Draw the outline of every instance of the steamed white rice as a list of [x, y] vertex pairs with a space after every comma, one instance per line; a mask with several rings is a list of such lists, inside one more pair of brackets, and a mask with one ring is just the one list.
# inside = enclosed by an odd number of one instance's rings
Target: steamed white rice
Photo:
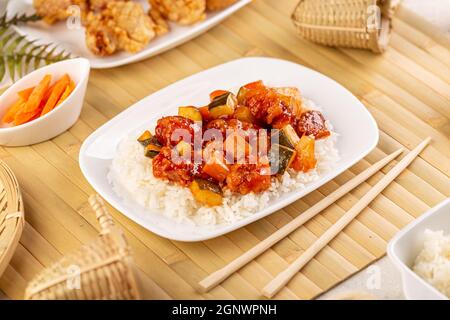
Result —
[[443, 231], [437, 231], [425, 230], [425, 238], [424, 247], [416, 259], [412, 270], [420, 276], [445, 295], [450, 298], [450, 235], [444, 235]]
[[[145, 156], [141, 145], [136, 140], [136, 136], [130, 136], [121, 142], [112, 163], [108, 177], [116, 193], [126, 201], [135, 202], [144, 207], [153, 211], [157, 211], [166, 216], [181, 222], [186, 220], [201, 225], [228, 224], [235, 222], [251, 215], [267, 207], [270, 201], [277, 199], [284, 193], [305, 188], [307, 184], [317, 180], [325, 173], [330, 171], [339, 159], [338, 151], [335, 147], [337, 136], [333, 131], [330, 137], [316, 141], [315, 151], [317, 160], [316, 168], [306, 173], [299, 173], [289, 170], [279, 179], [273, 177], [271, 188], [262, 193], [257, 194], [251, 193], [246, 195], [234, 194], [229, 191], [225, 191], [223, 205], [215, 207], [209, 207], [203, 206], [195, 201], [189, 188], [179, 186], [157, 178], [153, 177], [151, 160]], [[312, 102], [304, 99], [302, 104], [310, 109], [318, 109]], [[328, 129], [332, 129], [331, 124], [327, 123]]]

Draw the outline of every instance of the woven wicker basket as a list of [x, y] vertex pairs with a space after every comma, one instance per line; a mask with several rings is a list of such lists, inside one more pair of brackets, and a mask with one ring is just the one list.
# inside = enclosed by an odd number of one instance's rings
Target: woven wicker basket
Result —
[[23, 203], [18, 183], [12, 171], [4, 162], [0, 160], [0, 277], [8, 265], [20, 239], [25, 222], [24, 215], [24, 210]]
[[121, 230], [116, 227], [101, 198], [97, 195], [91, 197], [89, 201], [96, 214], [101, 230], [100, 236], [94, 242], [80, 248], [77, 252], [63, 257], [60, 261], [36, 276], [29, 284], [26, 290], [25, 299], [31, 299], [35, 300], [50, 299], [102, 300], [107, 299], [139, 299], [140, 295], [135, 276], [136, 268], [132, 258], [130, 248]]
[[[391, 19], [396, 8], [400, 0], [301, 0], [292, 14], [292, 20], [300, 35], [304, 38], [320, 44], [337, 47], [345, 47], [367, 49], [377, 53], [383, 52], [388, 45], [391, 28]], [[376, 10], [379, 10], [381, 19], [377, 18]]]

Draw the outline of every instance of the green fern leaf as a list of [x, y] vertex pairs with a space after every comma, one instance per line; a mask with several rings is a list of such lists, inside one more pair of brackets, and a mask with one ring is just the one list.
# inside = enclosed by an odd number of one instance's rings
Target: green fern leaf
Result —
[[30, 71], [38, 68], [43, 64], [47, 65], [56, 62], [70, 58], [71, 54], [62, 50], [58, 50], [58, 47], [52, 44], [39, 44], [34, 40], [27, 40], [25, 36], [19, 35], [10, 29], [10, 26], [39, 20], [41, 18], [35, 15], [17, 14], [11, 17], [6, 14], [0, 15], [0, 81], [2, 81], [8, 72], [13, 81]]
[[0, 28], [0, 37], [1, 37], [10, 29], [7, 28]]
[[34, 41], [25, 41], [25, 44], [23, 44], [18, 53], [19, 57], [18, 61], [17, 62], [17, 69], [19, 72], [19, 78], [22, 78], [24, 74], [26, 71], [23, 63], [25, 54], [27, 53], [28, 48], [34, 44], [36, 42]]
[[30, 15], [24, 14], [16, 14], [12, 17], [8, 19], [8, 13], [7, 15], [6, 11], [0, 19], [0, 27], [8, 29], [10, 26], [15, 25], [21, 24], [29, 22], [33, 22], [41, 20], [41, 19], [42, 18], [35, 14]]
[[0, 42], [0, 50], [4, 51], [6, 47], [8, 42], [13, 38], [16, 36], [13, 32], [9, 33], [2, 38]]
[[3, 56], [0, 60], [0, 79], [4, 80], [3, 79], [6, 73], [5, 60], [4, 62]]
[[11, 78], [14, 82], [15, 78], [16, 70], [16, 68], [19, 74], [19, 70], [17, 67], [17, 63], [20, 59], [16, 56], [14, 54], [15, 51], [18, 46], [25, 38], [25, 36], [17, 36], [12, 38], [7, 47], [5, 50], [7, 54], [7, 61], [8, 69]]

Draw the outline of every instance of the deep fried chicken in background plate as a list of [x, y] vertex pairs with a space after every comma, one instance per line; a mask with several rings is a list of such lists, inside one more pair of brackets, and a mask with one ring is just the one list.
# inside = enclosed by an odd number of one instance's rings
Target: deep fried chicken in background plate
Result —
[[108, 26], [107, 22], [103, 19], [102, 15], [95, 14], [90, 12], [86, 19], [86, 44], [89, 49], [96, 55], [101, 56], [108, 56], [114, 53], [118, 50], [118, 40], [116, 35], [113, 29]]
[[109, 3], [116, 1], [117, 0], [83, 0], [89, 3], [90, 10], [95, 11], [97, 11], [105, 9]]
[[134, 53], [143, 49], [155, 36], [154, 25], [149, 16], [145, 13], [141, 4], [133, 2], [117, 1], [107, 3], [106, 8], [98, 13], [91, 12], [88, 16], [86, 23], [86, 41], [89, 49], [98, 55], [105, 56], [122, 49], [130, 53]]
[[154, 29], [157, 36], [160, 36], [167, 33], [170, 29], [170, 28], [167, 22], [164, 18], [161, 13], [155, 5], [154, 7], [153, 7], [149, 10], [149, 14], [151, 18], [155, 24]]
[[205, 0], [149, 0], [151, 7], [157, 9], [163, 17], [169, 20], [183, 25], [187, 25], [192, 24], [205, 19], [206, 15], [205, 12], [206, 8], [206, 4]]
[[225, 8], [237, 2], [239, 0], [206, 0], [206, 9], [211, 11], [224, 9]]
[[33, 0], [33, 4], [37, 14], [43, 18], [48, 24], [52, 24], [58, 21], [63, 20], [69, 17], [70, 13], [68, 8], [73, 4], [71, 0]]

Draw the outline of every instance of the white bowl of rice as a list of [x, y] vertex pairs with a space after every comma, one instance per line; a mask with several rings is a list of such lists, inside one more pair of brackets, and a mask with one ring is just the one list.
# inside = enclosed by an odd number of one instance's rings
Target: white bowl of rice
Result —
[[407, 299], [418, 300], [448, 300], [450, 297], [450, 197], [411, 223], [396, 235], [390, 242], [388, 246], [388, 255], [401, 272], [404, 294]]

